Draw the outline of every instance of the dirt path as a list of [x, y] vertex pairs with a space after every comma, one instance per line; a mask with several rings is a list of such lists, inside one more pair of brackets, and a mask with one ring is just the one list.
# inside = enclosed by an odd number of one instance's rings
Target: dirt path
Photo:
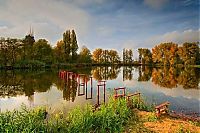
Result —
[[176, 119], [169, 116], [162, 116], [159, 118], [156, 117], [154, 113], [143, 111], [141, 111], [135, 110], [139, 117], [143, 122], [143, 124], [145, 128], [158, 133], [175, 133], [179, 132], [181, 133], [185, 132], [192, 133], [200, 133], [200, 126], [196, 126], [194, 122], [185, 121], [180, 119]]

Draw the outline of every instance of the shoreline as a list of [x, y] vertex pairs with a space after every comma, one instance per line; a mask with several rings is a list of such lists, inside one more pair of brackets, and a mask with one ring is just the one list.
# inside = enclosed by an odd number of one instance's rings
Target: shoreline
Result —
[[56, 64], [40, 66], [39, 67], [37, 66], [27, 66], [29, 65], [25, 66], [0, 66], [0, 70], [21, 70], [30, 69], [34, 70], [43, 69], [62, 69], [75, 67], [76, 68], [94, 67], [98, 66], [102, 67], [111, 66], [124, 67], [122, 66], [136, 67], [143, 66], [159, 68], [162, 67], [160, 68], [166, 67], [183, 68], [187, 67], [196, 68], [200, 68], [200, 65], [191, 65], [183, 66], [185, 65], [168, 66], [152, 64], [138, 64], [134, 63], [130, 64], [129, 62], [129, 64], [119, 63], [109, 64], [111, 63], [71, 63], [69, 64]]

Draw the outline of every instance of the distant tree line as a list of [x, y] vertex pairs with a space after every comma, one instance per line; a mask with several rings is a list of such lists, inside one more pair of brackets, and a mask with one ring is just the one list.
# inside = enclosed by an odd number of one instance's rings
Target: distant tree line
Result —
[[52, 62], [53, 56], [52, 49], [49, 43], [44, 39], [39, 39], [39, 40], [35, 42], [34, 36], [28, 35], [23, 39], [14, 39], [10, 38], [4, 39], [6, 38], [0, 38], [0, 66], [6, 66], [25, 67], [30, 67], [30, 65], [36, 67], [40, 67], [44, 65], [45, 64], [51, 64]]
[[0, 40], [0, 67], [8, 67], [25, 68], [34, 67], [51, 66], [52, 64], [59, 63], [75, 63], [79, 62], [84, 63], [91, 63], [92, 61], [91, 54], [89, 49], [85, 47], [82, 48], [79, 54], [77, 53], [78, 49], [78, 45], [76, 37], [76, 34], [74, 30], [70, 31], [71, 30], [67, 30], [63, 35], [63, 39], [57, 42], [56, 46], [54, 47], [51, 46], [48, 41], [44, 39], [40, 39], [36, 41], [35, 40], [34, 36], [32, 34], [26, 35], [24, 39], [6, 38], [1, 37]]
[[8, 38], [0, 38], [0, 67], [7, 67], [7, 66], [23, 68], [24, 67], [34, 67], [51, 66], [54, 64], [78, 64], [82, 63], [87, 64], [136, 64], [153, 65], [174, 66], [182, 64], [183, 65], [195, 65], [200, 64], [200, 53], [199, 42], [195, 42], [189, 43], [187, 42], [181, 45], [176, 44], [171, 42], [172, 43], [162, 43], [155, 46], [152, 50], [145, 48], [138, 48], [139, 59], [134, 61], [133, 58], [133, 49], [123, 49], [122, 60], [120, 58], [119, 54], [116, 50], [112, 49], [108, 50], [109, 49], [105, 49], [97, 48], [91, 53], [89, 49], [84, 45], [79, 51], [81, 52], [78, 53], [79, 46], [78, 45], [76, 34], [74, 30], [68, 30], [63, 33], [63, 38], [57, 42], [55, 47], [52, 47], [47, 40], [43, 39], [35, 40], [33, 34], [26, 35], [24, 39]]

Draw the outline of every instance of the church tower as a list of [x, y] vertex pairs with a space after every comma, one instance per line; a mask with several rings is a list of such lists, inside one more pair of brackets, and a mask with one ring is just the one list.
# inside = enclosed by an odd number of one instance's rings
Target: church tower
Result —
[[27, 35], [31, 35], [29, 36], [34, 37], [34, 31], [32, 27], [30, 26], [29, 34]]

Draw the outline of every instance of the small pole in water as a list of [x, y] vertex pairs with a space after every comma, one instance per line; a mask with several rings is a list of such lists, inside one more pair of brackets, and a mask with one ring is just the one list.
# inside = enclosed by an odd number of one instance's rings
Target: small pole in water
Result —
[[91, 90], [93, 88], [92, 85], [92, 77], [90, 77], [91, 81]]

